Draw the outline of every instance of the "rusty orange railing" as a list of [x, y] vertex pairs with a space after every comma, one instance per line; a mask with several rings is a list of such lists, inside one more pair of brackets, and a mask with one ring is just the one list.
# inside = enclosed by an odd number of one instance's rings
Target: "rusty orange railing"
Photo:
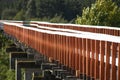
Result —
[[31, 23], [37, 24], [41, 26], [45, 26], [57, 28], [71, 29], [74, 30], [83, 31], [97, 33], [107, 34], [116, 36], [120, 36], [120, 29], [118, 28], [113, 27], [115, 28], [111, 27], [101, 26], [96, 26], [82, 25], [68, 24], [61, 24], [53, 23], [43, 22], [31, 21]]
[[[53, 58], [51, 59], [56, 60], [60, 63], [70, 68], [75, 71], [76, 71], [76, 76], [85, 75], [88, 77], [91, 77], [95, 79], [95, 80], [99, 79], [100, 80], [120, 80], [120, 38], [119, 36], [120, 30], [114, 29], [95, 28], [95, 27], [90, 29], [90, 26], [87, 31], [87, 27], [85, 27], [85, 30], [81, 30], [83, 29], [81, 27], [67, 26], [62, 25], [62, 27], [59, 25], [58, 27], [53, 24], [50, 26], [47, 23], [46, 25], [41, 23], [40, 26], [34, 27], [27, 27], [20, 25], [16, 25], [15, 23], [11, 23], [5, 22], [4, 25], [4, 31], [8, 34], [14, 37], [20, 41], [21, 42], [35, 49], [41, 53], [49, 58]], [[95, 33], [73, 32], [70, 30], [83, 31], [90, 32], [94, 32]], [[67, 31], [60, 30], [63, 29], [71, 29]], [[50, 28], [45, 29], [44, 27], [48, 27]], [[106, 35], [106, 34], [110, 34], [111, 35]], [[41, 28], [39, 27], [42, 26]], [[57, 29], [60, 28], [59, 30]]]

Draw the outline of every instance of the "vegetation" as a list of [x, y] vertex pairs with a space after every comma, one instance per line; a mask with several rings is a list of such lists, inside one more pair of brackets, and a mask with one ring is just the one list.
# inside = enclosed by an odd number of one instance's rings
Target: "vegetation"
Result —
[[93, 6], [85, 8], [83, 11], [82, 17], [80, 17], [78, 16], [76, 20], [76, 23], [79, 24], [83, 24], [98, 25], [113, 26], [120, 26], [120, 8], [114, 3], [110, 0], [99, 0], [94, 4], [91, 5]]
[[[120, 0], [85, 0], [0, 0], [0, 6], [1, 4], [0, 11], [0, 18], [2, 19], [13, 20], [11, 19], [18, 20], [38, 20], [42, 21], [57, 22], [70, 22], [74, 23], [75, 21], [76, 20], [76, 23], [81, 24], [85, 24], [100, 25], [117, 26], [119, 26], [120, 20], [116, 18], [118, 17], [120, 13], [119, 8], [120, 4]], [[115, 3], [111, 2], [114, 1]], [[92, 3], [97, 2], [94, 4]], [[77, 16], [78, 15], [80, 16]], [[77, 18], [77, 21], [76, 19]]]
[[2, 12], [1, 17], [3, 19], [8, 19], [9, 20], [13, 19], [14, 15], [16, 14], [16, 10], [12, 9], [6, 9]]
[[4, 37], [1, 33], [0, 31], [0, 80], [15, 80], [14, 71], [10, 70], [9, 67], [9, 58], [8, 53], [7, 55], [5, 50], [8, 45], [11, 44], [11, 41], [10, 41]]
[[[62, 21], [64, 20], [68, 22], [75, 19], [76, 17], [76, 15], [81, 15], [82, 13], [82, 9], [85, 7], [89, 6], [94, 2], [96, 1], [94, 0], [7, 0], [9, 2], [5, 2], [7, 1], [5, 0], [0, 0], [0, 5], [4, 7], [0, 7], [0, 13], [1, 19], [7, 19], [24, 20], [44, 20], [48, 19], [47, 21], [57, 22], [59, 21], [53, 21], [53, 20], [57, 20], [58, 16], [60, 19], [58, 20], [63, 20], [61, 21], [58, 22], [64, 22]], [[9, 14], [9, 13], [13, 13], [14, 14]], [[8, 12], [5, 11], [7, 10]], [[51, 18], [52, 20], [50, 20]]]
[[[0, 0], [0, 19], [13, 20], [36, 20], [43, 21], [56, 22], [60, 23], [60, 22], [64, 23], [68, 22], [80, 24], [99, 25], [111, 26], [118, 27], [116, 26], [120, 27], [120, 0]], [[12, 42], [8, 40], [2, 35], [0, 31], [0, 80], [15, 80], [15, 78], [14, 71], [9, 70], [9, 58], [5, 51], [6, 47]]]

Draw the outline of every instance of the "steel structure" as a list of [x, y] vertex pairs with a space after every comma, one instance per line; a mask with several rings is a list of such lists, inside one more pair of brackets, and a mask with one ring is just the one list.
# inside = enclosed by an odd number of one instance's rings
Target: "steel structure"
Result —
[[29, 47], [34, 49], [41, 54], [53, 61], [58, 61], [58, 63], [63, 65], [69, 68], [76, 73], [73, 74], [76, 75], [78, 77], [85, 76], [89, 78], [89, 77], [95, 80], [120, 80], [120, 33], [120, 29], [118, 28], [94, 26], [81, 25], [65, 24], [59, 24], [44, 22], [37, 22], [33, 21], [27, 26], [23, 26], [21, 21], [3, 21], [1, 22], [5, 25], [4, 26], [3, 28], [5, 33], [10, 35], [18, 40], [19, 40], [19, 42], [28, 46]]

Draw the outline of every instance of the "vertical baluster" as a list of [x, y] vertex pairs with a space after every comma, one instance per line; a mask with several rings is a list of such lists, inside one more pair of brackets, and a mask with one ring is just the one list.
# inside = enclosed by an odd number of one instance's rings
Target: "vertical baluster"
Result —
[[105, 47], [105, 42], [104, 41], [100, 41], [100, 80], [104, 80], [105, 68], [104, 63], [104, 59]]
[[111, 50], [110, 49], [111, 43], [109, 42], [105, 42], [105, 53], [106, 57], [105, 70], [105, 80], [110, 80], [110, 62], [109, 64], [110, 60], [110, 54]]
[[62, 45], [61, 47], [62, 43], [62, 39], [60, 34], [60, 59], [59, 57], [60, 61], [60, 65], [61, 63], [61, 51]]
[[84, 79], [86, 79], [86, 39], [83, 39], [82, 42], [82, 51], [83, 59], [82, 57], [83, 61], [82, 60], [83, 67], [83, 71]]
[[71, 36], [70, 38], [69, 36], [69, 68], [72, 68], [72, 55], [71, 48], [72, 44], [71, 46], [72, 40]]
[[42, 38], [41, 40], [41, 34], [42, 33], [38, 32], [39, 36], [38, 34], [39, 38], [38, 36], [38, 44], [39, 42], [38, 49], [41, 54], [42, 49], [41, 48], [42, 45], [41, 42]]
[[66, 47], [67, 45], [66, 52], [66, 65], [68, 68], [69, 64], [69, 40], [67, 36], [66, 39]]
[[111, 78], [112, 76], [111, 80], [116, 80], [116, 74], [117, 76], [116, 71], [116, 61], [117, 49], [117, 43], [112, 43], [112, 71]]
[[64, 61], [64, 65], [66, 65], [66, 37], [64, 35], [63, 40], [64, 44], [63, 42], [64, 45], [63, 50], [64, 59], [63, 63]]
[[49, 53], [49, 46], [50, 48], [49, 44], [50, 46], [49, 38], [49, 34], [47, 34], [47, 41], [46, 39], [47, 45], [47, 51], [46, 49], [47, 53], [46, 51], [47, 57]]
[[[53, 45], [51, 45], [50, 43], [51, 48], [50, 49], [49, 57], [51, 57], [52, 51], [53, 53]], [[51, 38], [50, 42], [53, 44], [53, 35], [51, 33]]]
[[53, 59], [57, 60], [57, 50], [56, 52], [57, 48], [57, 36], [56, 35], [54, 36], [55, 42], [54, 40], [55, 44], [55, 48], [54, 52], [55, 54], [55, 58]]
[[120, 36], [120, 29], [118, 32], [118, 36]]
[[76, 38], [72, 37], [72, 44], [71, 42], [72, 46], [71, 47], [72, 51], [71, 55], [72, 59], [72, 70], [75, 70], [75, 39]]
[[42, 39], [43, 41], [42, 34], [40, 31], [40, 41], [38, 42], [42, 45], [39, 45], [41, 53], [43, 54], [42, 48], [43, 46]]
[[[36, 48], [37, 45], [36, 43], [37, 43], [37, 40], [36, 41], [37, 37], [36, 36], [37, 36], [36, 31], [35, 31], [35, 35], [34, 36], [35, 38], [34, 39], [35, 42], [34, 43], [35, 45], [34, 45], [35, 50], [37, 50], [37, 48]], [[23, 32], [22, 32], [23, 33]], [[23, 34], [22, 34], [23, 35]]]
[[44, 33], [41, 32], [41, 42], [39, 43], [43, 44], [41, 46], [41, 51], [44, 56], [44, 50], [43, 52], [44, 46], [44, 41], [43, 43], [44, 39]]
[[115, 36], [119, 36], [119, 30], [114, 30], [114, 34]]
[[78, 38], [75, 38], [75, 66], [76, 74], [77, 78], [80, 74], [79, 75], [80, 69], [79, 70], [80, 63], [80, 59], [79, 61], [80, 56], [79, 51], [79, 45]]
[[120, 80], [120, 44], [119, 42], [118, 51], [118, 80]]
[[57, 43], [57, 35], [55, 35], [55, 58], [53, 59], [57, 60], [57, 48], [58, 50]]
[[90, 56], [91, 54], [90, 65], [90, 75], [92, 79], [94, 77], [94, 73], [95, 69], [94, 71], [95, 67], [95, 56], [94, 58], [95, 54], [95, 41], [93, 40], [91, 40], [91, 52]]
[[57, 59], [59, 62], [59, 35], [55, 35], [57, 36], [56, 44], [57, 43], [56, 45], [57, 49], [56, 54], [57, 52]]
[[61, 36], [61, 42], [62, 40], [61, 49], [61, 63], [64, 64], [64, 42], [63, 38], [65, 37]]
[[[49, 51], [47, 56], [50, 56], [51, 52], [51, 45], [52, 41], [51, 43], [52, 37], [51, 39], [51, 34], [49, 34], [49, 44], [48, 42], [49, 46]], [[41, 40], [42, 40], [42, 39], [41, 38]], [[42, 43], [41, 42], [41, 44], [42, 44]]]
[[80, 73], [80, 78], [82, 78], [83, 70], [83, 69], [82, 65], [83, 67], [82, 62], [83, 62], [82, 59], [83, 61], [82, 57], [83, 59], [82, 52], [82, 39], [80, 37], [78, 42], [80, 43], [78, 43], [79, 53], [79, 63], [80, 61], [79, 65], [80, 63], [79, 67]]
[[100, 45], [100, 41], [95, 40], [95, 72], [93, 73], [95, 73], [94, 77], [95, 75], [95, 80], [98, 79], [99, 79], [99, 51]]
[[90, 40], [88, 39], [86, 39], [86, 70], [87, 78], [90, 79]]
[[58, 35], [59, 44], [58, 51], [58, 61], [60, 61], [60, 35]]
[[46, 39], [45, 39], [44, 43], [45, 41], [45, 47], [46, 45], [45, 50], [46, 58], [48, 56], [47, 52], [48, 48], [48, 34], [45, 34]]
[[71, 42], [70, 41], [70, 37], [68, 37], [68, 53], [69, 59], [68, 57], [69, 61], [68, 59], [69, 66], [68, 66], [70, 69], [71, 65], [71, 57], [70, 53], [71, 55], [70, 50], [70, 46]]
[[52, 46], [53, 46], [52, 56], [50, 60], [55, 59], [55, 48], [56, 50], [55, 42], [56, 38], [55, 40], [55, 34], [53, 34], [53, 42]]

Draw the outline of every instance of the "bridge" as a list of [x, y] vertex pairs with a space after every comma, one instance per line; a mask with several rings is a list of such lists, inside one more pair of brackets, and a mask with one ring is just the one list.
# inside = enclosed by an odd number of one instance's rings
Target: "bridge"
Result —
[[7, 52], [10, 52], [10, 57], [11, 69], [14, 69], [16, 72], [16, 80], [21, 80], [21, 68], [25, 68], [26, 77], [25, 80], [50, 80], [48, 79], [42, 79], [39, 75], [45, 76], [49, 74], [49, 75], [54, 76], [55, 79], [51, 78], [51, 80], [103, 80], [120, 80], [120, 28], [116, 28], [103, 26], [93, 26], [85, 25], [65, 24], [53, 23], [45, 22], [31, 21], [27, 24], [23, 25], [23, 21], [0, 21], [2, 28], [4, 32], [3, 35], [4, 35], [9, 39], [13, 40], [15, 45], [8, 48], [7, 47]]

